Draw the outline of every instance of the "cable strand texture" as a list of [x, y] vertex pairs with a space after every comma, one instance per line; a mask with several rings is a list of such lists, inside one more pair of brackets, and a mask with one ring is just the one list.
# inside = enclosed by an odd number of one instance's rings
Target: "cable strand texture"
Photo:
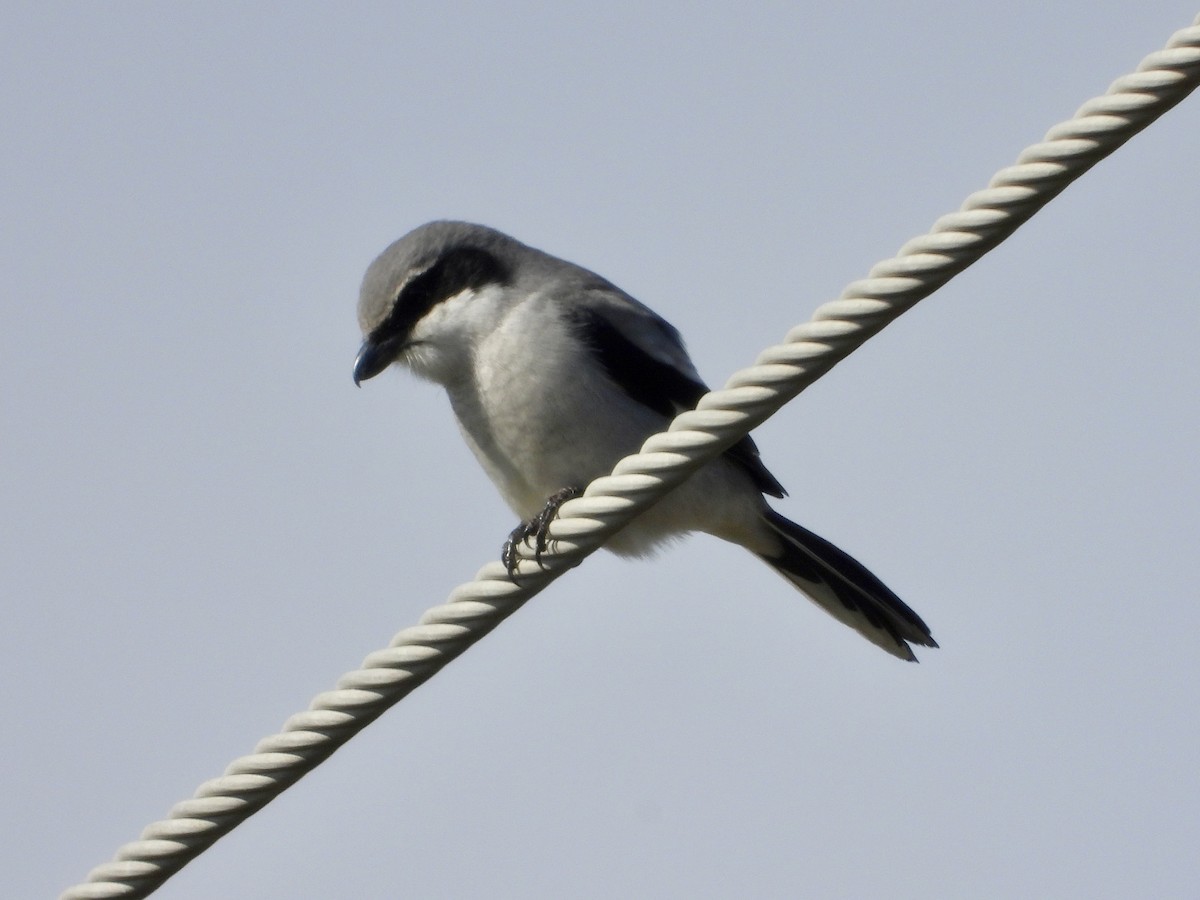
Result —
[[1188, 95], [1200, 80], [1200, 15], [1191, 26], [1174, 34], [1165, 49], [1150, 54], [1133, 73], [1115, 80], [1107, 93], [1084, 104], [1073, 118], [1050, 129], [1044, 141], [1026, 148], [1015, 164], [997, 172], [986, 189], [969, 195], [959, 211], [940, 217], [929, 232], [906, 243], [895, 257], [876, 264], [864, 279], [849, 283], [838, 299], [818, 307], [811, 321], [792, 328], [783, 343], [764, 350], [753, 366], [733, 374], [723, 389], [706, 394], [695, 410], [678, 415], [667, 431], [648, 438], [640, 453], [621, 460], [610, 475], [595, 480], [580, 498], [565, 503], [550, 528], [551, 546], [542, 556], [543, 570], [523, 553], [515, 585], [499, 561], [486, 564], [472, 581], [455, 588], [444, 603], [427, 611], [416, 625], [398, 632], [386, 648], [367, 655], [360, 669], [343, 675], [333, 690], [318, 694], [307, 710], [289, 718], [280, 733], [262, 739], [251, 754], [235, 759], [221, 776], [206, 782], [162, 819], [148, 826], [138, 840], [122, 846], [112, 861], [93, 869], [87, 881], [64, 891], [62, 900], [145, 897], [216, 841], [305, 775], [363, 728], [497, 626], [534, 595], [696, 470], [758, 425], [877, 332], [1001, 242], [1079, 176]]

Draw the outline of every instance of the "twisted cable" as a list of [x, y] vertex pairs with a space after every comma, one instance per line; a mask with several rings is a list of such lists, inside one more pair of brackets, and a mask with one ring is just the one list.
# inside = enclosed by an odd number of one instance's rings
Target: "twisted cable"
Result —
[[679, 415], [665, 432], [650, 437], [639, 453], [621, 460], [610, 475], [595, 480], [581, 497], [564, 504], [550, 529], [551, 546], [542, 555], [543, 570], [523, 553], [515, 584], [499, 561], [486, 564], [472, 581], [455, 588], [444, 603], [427, 611], [416, 625], [398, 632], [387, 647], [367, 656], [360, 669], [343, 675], [333, 690], [318, 695], [307, 710], [289, 718], [280, 732], [261, 740], [252, 754], [234, 760], [222, 776], [201, 784], [193, 797], [174, 806], [166, 818], [147, 826], [140, 839], [121, 847], [113, 860], [94, 869], [86, 881], [63, 892], [63, 900], [146, 897], [182, 867], [320, 763], [354, 735], [498, 625], [527, 601], [699, 468], [749, 432], [878, 331], [1000, 243], [1078, 177], [1181, 100], [1200, 83], [1200, 15], [1191, 26], [1175, 33], [1164, 49], [1150, 54], [1138, 67], [1022, 153], [1015, 164], [997, 172], [985, 190], [969, 195], [960, 210], [938, 219], [929, 232], [906, 243], [895, 257], [877, 264], [864, 279], [850, 283], [838, 299], [818, 307], [811, 321], [792, 328], [783, 342], [764, 351], [753, 366], [735, 373], [723, 389], [706, 394], [695, 410]]

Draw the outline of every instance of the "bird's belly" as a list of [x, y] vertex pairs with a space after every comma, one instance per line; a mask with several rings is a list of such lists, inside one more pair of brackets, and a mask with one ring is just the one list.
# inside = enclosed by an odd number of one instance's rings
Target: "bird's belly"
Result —
[[585, 388], [577, 376], [547, 377], [546, 371], [532, 372], [515, 367], [485, 372], [476, 384], [449, 390], [450, 399], [466, 441], [508, 504], [524, 520], [539, 512], [549, 496], [566, 487], [584, 488], [593, 478], [608, 472], [620, 457], [636, 451], [644, 439], [663, 423], [647, 409], [645, 416], [629, 415], [628, 405], [620, 407], [607, 384], [592, 382]]
[[[648, 436], [666, 427], [667, 418], [627, 396], [589, 354], [580, 354], [572, 341], [545, 339], [532, 349], [527, 340], [545, 325], [513, 320], [477, 347], [471, 379], [447, 386], [452, 405], [469, 446], [510, 507], [524, 520], [540, 512], [549, 497], [564, 488], [582, 489], [595, 478], [609, 473], [620, 459], [637, 451]], [[747, 477], [726, 461], [719, 461], [700, 472], [619, 535], [608, 546], [617, 552], [640, 554], [674, 534], [700, 529], [726, 538], [759, 518], [762, 499]]]
[[[636, 452], [647, 437], [665, 426], [664, 420], [649, 410], [631, 412], [628, 404], [610, 409], [603, 397], [591, 397], [582, 405], [570, 400], [570, 388], [563, 388], [566, 395], [532, 406], [526, 403], [486, 411], [461, 408], [462, 398], [454, 405], [466, 440], [504, 499], [523, 521], [537, 514], [550, 496], [565, 487], [583, 488], [595, 478], [609, 473], [620, 458]], [[724, 459], [712, 462], [610, 540], [606, 546], [621, 555], [645, 555], [672, 538], [693, 531], [703, 531], [753, 547], [761, 515], [762, 497], [744, 474]], [[577, 403], [564, 409], [562, 402]]]

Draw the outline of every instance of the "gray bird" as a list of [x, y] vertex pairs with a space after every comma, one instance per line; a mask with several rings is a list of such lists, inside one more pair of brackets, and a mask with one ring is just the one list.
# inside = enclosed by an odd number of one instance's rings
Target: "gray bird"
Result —
[[[393, 243], [370, 265], [362, 285], [357, 317], [365, 337], [353, 370], [356, 385], [396, 363], [445, 387], [465, 440], [508, 504], [524, 522], [511, 534], [502, 558], [514, 572], [516, 545], [528, 539], [538, 553], [545, 547], [546, 529], [559, 505], [664, 428], [677, 413], [692, 408], [708, 390], [693, 365], [675, 328], [642, 304], [593, 272], [525, 245], [489, 227], [442, 220], [421, 226]], [[764, 466], [755, 443], [747, 436], [606, 542], [619, 555], [645, 556], [667, 541], [694, 531], [706, 532], [749, 549], [830, 614], [888, 652], [915, 662], [910, 645], [937, 646], [923, 620], [864, 566], [832, 544], [771, 509], [763, 496], [785, 497], [784, 488]]]

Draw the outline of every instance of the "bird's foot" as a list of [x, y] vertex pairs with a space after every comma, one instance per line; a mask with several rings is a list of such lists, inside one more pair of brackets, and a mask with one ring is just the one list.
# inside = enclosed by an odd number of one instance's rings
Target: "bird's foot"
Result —
[[542, 568], [541, 555], [547, 549], [549, 540], [549, 528], [559, 509], [564, 503], [581, 495], [580, 489], [573, 487], [567, 487], [556, 492], [548, 498], [542, 510], [530, 519], [522, 523], [512, 530], [502, 548], [501, 560], [505, 567], [510, 578], [515, 582], [518, 563], [517, 549], [521, 544], [532, 542], [535, 563]]

